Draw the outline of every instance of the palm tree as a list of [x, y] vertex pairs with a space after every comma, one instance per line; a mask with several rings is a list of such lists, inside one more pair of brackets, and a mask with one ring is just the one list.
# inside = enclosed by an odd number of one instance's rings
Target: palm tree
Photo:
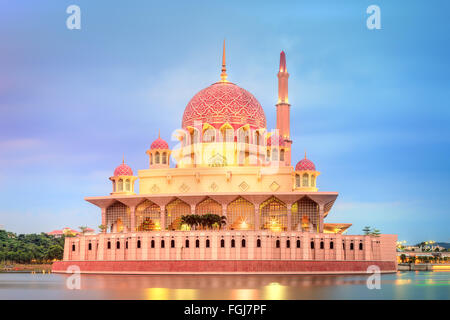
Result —
[[371, 227], [367, 226], [365, 226], [362, 231], [363, 231], [365, 235], [369, 235], [371, 230]]
[[104, 232], [102, 233], [106, 232], [107, 228], [107, 226], [102, 224], [97, 227], [102, 231], [100, 232]]
[[220, 218], [219, 225], [219, 230], [223, 225], [224, 227], [227, 223], [227, 217], [225, 216], [221, 216]]
[[80, 226], [79, 229], [80, 229], [82, 234], [84, 235], [86, 231], [87, 227], [88, 226]]

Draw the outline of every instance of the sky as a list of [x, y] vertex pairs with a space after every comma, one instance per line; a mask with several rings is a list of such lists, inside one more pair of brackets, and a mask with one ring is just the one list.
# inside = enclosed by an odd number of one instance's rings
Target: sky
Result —
[[[353, 223], [348, 234], [360, 234], [364, 226], [375, 227], [411, 244], [426, 240], [449, 241], [450, 175], [450, 25], [448, 21], [449, 1], [364, 1], [127, 1], [115, 2], [98, 0], [20, 1], [0, 0], [0, 224], [7, 230], [19, 233], [46, 232], [67, 226], [75, 228], [84, 224], [95, 229], [101, 222], [100, 209], [82, 199], [87, 196], [108, 195], [111, 191], [110, 177], [123, 156], [134, 171], [148, 167], [148, 157], [145, 152], [161, 130], [161, 136], [175, 146], [170, 134], [180, 126], [184, 108], [195, 93], [219, 80], [222, 43], [226, 37], [228, 79], [251, 92], [264, 108], [269, 130], [276, 126], [277, 72], [280, 50], [286, 51], [291, 109], [291, 132], [293, 143], [293, 165], [302, 158], [305, 150], [320, 172], [317, 183], [320, 191], [338, 191], [339, 196], [325, 222]], [[66, 27], [67, 7], [74, 4], [81, 8], [81, 30], [70, 30]], [[381, 11], [381, 29], [369, 30], [366, 25], [368, 5], [377, 4]]]

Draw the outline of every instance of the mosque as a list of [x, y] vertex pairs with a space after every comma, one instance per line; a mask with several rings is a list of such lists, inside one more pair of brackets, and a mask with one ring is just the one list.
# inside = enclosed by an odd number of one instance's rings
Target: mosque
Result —
[[[285, 53], [281, 51], [278, 73], [278, 97], [276, 105], [276, 129], [268, 131], [264, 110], [253, 94], [228, 80], [224, 42], [220, 80], [195, 94], [185, 108], [180, 129], [176, 130], [177, 146], [170, 148], [168, 143], [159, 135], [146, 152], [148, 159], [148, 168], [134, 172], [123, 160], [110, 179], [112, 189], [110, 195], [84, 198], [101, 210], [101, 233], [65, 238], [64, 261], [54, 262], [53, 272], [66, 272], [68, 266], [77, 265], [83, 273], [158, 274], [171, 273], [284, 273], [288, 274], [329, 273], [365, 273], [369, 266], [376, 265], [383, 272], [396, 272], [396, 235], [347, 235], [348, 223], [324, 223], [338, 196], [337, 192], [318, 191], [319, 172], [311, 160], [292, 149], [290, 118], [291, 107], [288, 97], [288, 74]], [[135, 184], [139, 182], [139, 193], [135, 192]], [[293, 165], [291, 160], [299, 158], [298, 162]], [[170, 158], [175, 165], [170, 166]]]

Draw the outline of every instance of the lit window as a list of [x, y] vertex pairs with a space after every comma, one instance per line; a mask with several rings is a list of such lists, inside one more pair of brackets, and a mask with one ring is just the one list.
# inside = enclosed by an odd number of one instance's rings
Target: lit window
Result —
[[303, 178], [302, 185], [303, 187], [307, 187], [309, 186], [308, 179], [309, 181], [309, 177], [307, 173], [305, 173], [304, 175], [303, 173]]

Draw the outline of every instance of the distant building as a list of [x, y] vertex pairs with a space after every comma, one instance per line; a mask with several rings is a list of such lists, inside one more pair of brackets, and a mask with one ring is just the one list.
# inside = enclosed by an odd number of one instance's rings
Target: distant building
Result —
[[[51, 235], [55, 237], [55, 238], [59, 238], [63, 236], [63, 235], [76, 236], [80, 234], [82, 234], [82, 232], [72, 229], [68, 227], [66, 227], [61, 230], [54, 230], [46, 234]], [[86, 228], [84, 234], [87, 235], [93, 235], [95, 234], [95, 230], [90, 228]]]

